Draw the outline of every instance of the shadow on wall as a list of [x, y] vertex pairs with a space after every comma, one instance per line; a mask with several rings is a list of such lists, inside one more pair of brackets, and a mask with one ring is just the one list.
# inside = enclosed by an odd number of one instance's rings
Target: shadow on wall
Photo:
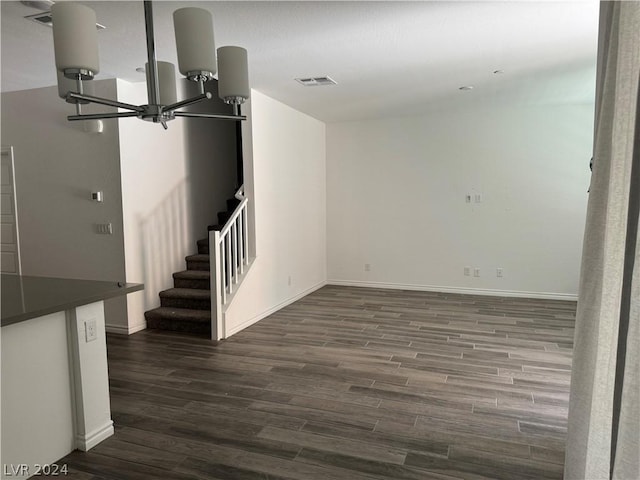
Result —
[[[131, 232], [131, 238], [135, 238], [140, 253], [130, 275], [136, 278], [141, 278], [145, 285], [144, 294], [144, 309], [149, 310], [159, 305], [158, 292], [173, 287], [173, 273], [186, 269], [184, 257], [197, 252], [196, 240], [207, 238], [209, 225], [217, 224], [217, 213], [226, 210], [226, 200], [236, 192], [236, 139], [234, 122], [211, 119], [195, 119], [185, 118], [177, 120], [184, 125], [183, 149], [184, 155], [184, 177], [176, 178], [177, 185], [159, 201], [153, 200], [153, 211], [144, 210], [136, 220], [137, 232]], [[214, 100], [193, 106], [187, 110], [196, 112], [219, 113], [231, 113], [230, 107], [217, 98], [217, 82], [207, 82], [207, 91], [211, 92]], [[183, 80], [184, 97], [196, 96], [195, 83]], [[176, 171], [180, 170], [182, 159], [176, 162]]]
[[172, 287], [172, 273], [185, 269], [184, 260], [174, 254], [179, 251], [182, 256], [189, 255], [194, 248], [193, 240], [189, 235], [190, 225], [188, 204], [187, 200], [188, 194], [187, 182], [183, 181], [167, 195], [163, 201], [147, 216], [139, 221], [141, 248], [143, 255], [143, 275], [145, 287], [145, 309], [154, 308], [158, 303], [158, 292]]
[[[196, 240], [207, 237], [207, 226], [217, 224], [217, 213], [226, 210], [226, 200], [232, 197], [237, 189], [236, 144], [236, 122], [216, 119], [200, 119], [185, 118], [185, 139], [186, 169], [187, 176], [190, 180], [188, 198], [193, 230], [191, 234]], [[212, 100], [192, 106], [187, 109], [192, 112], [205, 113], [232, 114], [231, 107], [218, 98], [217, 81], [210, 81], [205, 84], [206, 91], [212, 94]], [[198, 95], [195, 83], [185, 80], [186, 96]]]

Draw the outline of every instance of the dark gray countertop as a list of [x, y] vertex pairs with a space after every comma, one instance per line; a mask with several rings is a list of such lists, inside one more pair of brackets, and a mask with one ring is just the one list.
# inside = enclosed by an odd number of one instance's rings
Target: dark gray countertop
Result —
[[121, 286], [114, 282], [56, 278], [48, 277], [23, 276], [3, 274], [0, 276], [1, 296], [1, 326], [3, 327], [33, 318], [122, 295], [141, 290], [145, 288], [143, 284], [128, 283]]

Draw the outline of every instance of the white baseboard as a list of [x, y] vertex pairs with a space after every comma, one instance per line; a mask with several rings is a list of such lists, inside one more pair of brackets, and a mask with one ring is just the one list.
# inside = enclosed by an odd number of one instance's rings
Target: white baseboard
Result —
[[132, 334], [146, 329], [147, 327], [146, 320], [145, 322], [135, 325], [133, 325], [129, 326], [128, 330], [128, 334]]
[[298, 300], [321, 288], [327, 284], [326, 280], [315, 285], [269, 309], [251, 318], [226, 332], [226, 338], [231, 336], [263, 319], [272, 314]]
[[89, 434], [84, 435], [80, 434], [76, 435], [76, 448], [77, 448], [83, 451], [87, 451], [114, 434], [113, 421], [109, 420], [106, 425], [93, 431]]
[[113, 325], [106, 324], [105, 329], [107, 333], [112, 333], [119, 334], [128, 335], [129, 331], [128, 327], [126, 326], [117, 325]]
[[140, 324], [129, 326], [115, 325], [111, 325], [107, 324], [105, 327], [106, 332], [111, 333], [125, 335], [129, 335], [145, 329], [146, 329], [146, 322]]
[[372, 288], [424, 291], [446, 293], [508, 297], [557, 300], [573, 301], [577, 301], [578, 295], [572, 294], [545, 292], [536, 292], [505, 290], [442, 286], [428, 285], [402, 284], [364, 281], [351, 281], [331, 279], [326, 282], [328, 285], [349, 286]]

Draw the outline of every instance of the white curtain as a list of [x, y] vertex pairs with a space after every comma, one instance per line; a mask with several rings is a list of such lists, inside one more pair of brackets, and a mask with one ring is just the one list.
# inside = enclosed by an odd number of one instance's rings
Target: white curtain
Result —
[[640, 1], [601, 2], [596, 105], [596, 120], [593, 173], [589, 197], [576, 323], [565, 472], [565, 480], [640, 480], [640, 248], [638, 230], [640, 203], [640, 125], [639, 114], [640, 62]]

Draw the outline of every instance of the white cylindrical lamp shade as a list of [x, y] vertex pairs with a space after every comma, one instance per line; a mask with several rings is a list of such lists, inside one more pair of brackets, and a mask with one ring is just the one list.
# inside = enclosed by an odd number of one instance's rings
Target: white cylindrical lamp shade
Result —
[[[157, 61], [157, 66], [159, 89], [160, 104], [165, 106], [173, 104], [177, 102], [177, 93], [176, 84], [175, 65], [169, 62]], [[149, 72], [150, 72], [148, 63], [145, 64], [147, 82], [149, 82]]]
[[215, 49], [212, 14], [204, 9], [190, 7], [176, 10], [173, 15], [178, 60], [180, 72], [186, 76], [190, 73], [197, 72], [210, 72], [213, 76], [216, 72]]
[[[57, 74], [57, 81], [59, 97], [65, 99], [69, 103], [78, 103], [85, 104], [90, 103], [87, 101], [66, 98], [68, 92], [78, 93], [77, 80], [68, 78], [66, 78], [62, 72], [58, 71]], [[95, 95], [94, 82], [83, 82], [82, 86], [83, 88], [83, 94], [93, 96]]]
[[[219, 69], [218, 80], [218, 89], [219, 97], [229, 103], [238, 103], [236, 100], [240, 98], [244, 100], [248, 99], [250, 95], [248, 72], [247, 52], [245, 48], [234, 46], [226, 46], [218, 48], [218, 65]], [[229, 100], [234, 98], [234, 102]]]
[[53, 32], [56, 67], [60, 72], [71, 69], [88, 71], [95, 75], [99, 70], [98, 44], [95, 12], [86, 6], [69, 2], [57, 2], [52, 6]]

